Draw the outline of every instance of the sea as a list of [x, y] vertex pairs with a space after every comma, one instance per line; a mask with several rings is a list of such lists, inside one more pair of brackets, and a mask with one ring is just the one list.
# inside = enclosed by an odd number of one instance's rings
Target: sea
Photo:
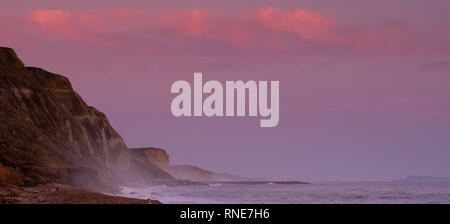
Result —
[[313, 182], [308, 184], [292, 183], [274, 183], [270, 182], [260, 183], [236, 183], [228, 182], [226, 183], [208, 183], [196, 185], [189, 185], [171, 186], [163, 185], [138, 188], [121, 187], [119, 195], [128, 197], [157, 200], [167, 204], [272, 204], [331, 204], [335, 203], [368, 204], [380, 204], [384, 203], [393, 204], [446, 204], [450, 203], [450, 182]]

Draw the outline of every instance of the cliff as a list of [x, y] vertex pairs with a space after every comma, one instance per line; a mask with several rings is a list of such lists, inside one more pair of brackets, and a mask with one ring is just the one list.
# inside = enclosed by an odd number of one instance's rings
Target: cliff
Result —
[[169, 156], [164, 149], [149, 147], [147, 148], [131, 148], [130, 151], [133, 154], [138, 157], [140, 157], [149, 162], [154, 164], [159, 168], [165, 171], [167, 171], [169, 167]]
[[186, 180], [202, 182], [213, 181], [213, 179], [214, 173], [200, 168], [195, 166], [189, 165], [178, 165], [174, 166], [170, 166], [169, 169], [169, 173], [174, 177], [181, 180]]
[[149, 163], [154, 165], [170, 174], [173, 177], [179, 180], [198, 181], [198, 182], [213, 181], [214, 173], [191, 165], [184, 165], [170, 166], [170, 158], [166, 151], [163, 149], [151, 147], [147, 147], [145, 148], [130, 148], [129, 150], [136, 160], [142, 163]]
[[217, 181], [249, 181], [253, 179], [238, 176], [230, 174], [221, 174], [212, 172], [195, 166], [189, 165], [182, 165], [170, 166], [170, 157], [167, 152], [163, 149], [151, 147], [147, 147], [145, 148], [131, 148], [129, 149], [132, 154], [136, 160], [142, 163], [150, 163], [167, 172], [176, 179], [183, 180], [202, 182]]
[[11, 48], [0, 48], [0, 122], [0, 185], [9, 185], [32, 186], [39, 184], [60, 183], [80, 186], [103, 185], [147, 184], [159, 179], [172, 179], [167, 173], [150, 163], [142, 163], [132, 156], [119, 134], [112, 128], [105, 115], [93, 107], [88, 106], [74, 90], [66, 77], [48, 72], [40, 68], [26, 67]]

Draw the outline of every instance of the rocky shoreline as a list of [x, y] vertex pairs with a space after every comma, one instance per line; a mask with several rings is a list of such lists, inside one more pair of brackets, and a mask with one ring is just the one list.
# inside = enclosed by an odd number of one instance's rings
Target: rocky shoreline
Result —
[[6, 187], [0, 187], [0, 204], [161, 204], [159, 201], [147, 199], [147, 200], [123, 197], [109, 195], [78, 188], [66, 185], [58, 184], [47, 184], [45, 185], [41, 185], [34, 187], [20, 187], [16, 186]]

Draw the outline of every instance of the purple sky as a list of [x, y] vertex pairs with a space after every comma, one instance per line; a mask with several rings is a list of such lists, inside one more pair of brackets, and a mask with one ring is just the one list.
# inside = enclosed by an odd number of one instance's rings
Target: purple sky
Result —
[[[50, 71], [68, 76], [74, 87], [86, 101], [107, 114], [113, 126], [121, 135], [129, 147], [157, 146], [167, 150], [174, 164], [192, 164], [218, 172], [228, 172], [246, 176], [323, 180], [389, 180], [411, 175], [450, 176], [450, 13], [450, 2], [446, 0], [346, 1], [297, 0], [281, 1], [246, 1], [234, 4], [229, 1], [105, 1], [66, 1], [46, 0], [29, 2], [25, 5], [16, 1], [3, 0], [0, 12], [0, 45], [14, 48], [26, 65], [42, 67]], [[259, 118], [174, 118], [170, 111], [171, 96], [170, 87], [175, 80], [192, 81], [194, 72], [203, 72], [204, 80], [280, 80], [280, 124], [274, 128], [259, 128]]]

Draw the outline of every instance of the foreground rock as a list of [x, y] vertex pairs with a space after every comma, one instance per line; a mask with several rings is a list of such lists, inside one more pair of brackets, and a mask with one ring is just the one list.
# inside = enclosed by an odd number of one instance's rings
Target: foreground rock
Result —
[[36, 187], [31, 187], [27, 188], [21, 187], [6, 187], [0, 188], [0, 204], [160, 204], [160, 201], [137, 199], [113, 196], [103, 194], [80, 189], [65, 185], [57, 184], [49, 184], [47, 185], [40, 185]]

